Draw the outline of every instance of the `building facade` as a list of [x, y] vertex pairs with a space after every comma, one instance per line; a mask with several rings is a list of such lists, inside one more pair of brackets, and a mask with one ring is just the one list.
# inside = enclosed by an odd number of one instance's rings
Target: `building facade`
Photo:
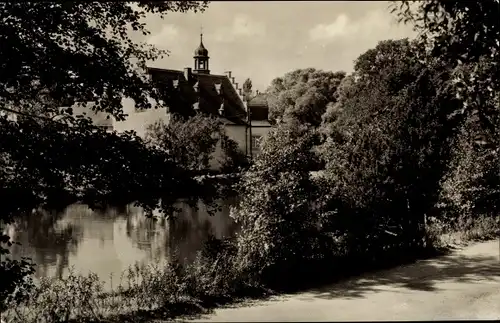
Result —
[[[161, 108], [151, 99], [153, 109], [141, 110], [136, 109], [134, 101], [126, 98], [122, 102], [124, 113], [129, 114], [125, 121], [117, 121], [112, 118], [106, 118], [103, 113], [86, 113], [91, 116], [95, 123], [109, 130], [115, 130], [119, 132], [130, 130], [136, 131], [139, 136], [145, 137], [148, 126], [160, 120], [166, 123], [169, 122], [171, 114], [175, 113], [187, 117], [193, 116], [198, 112], [219, 117], [223, 121], [228, 137], [237, 142], [240, 150], [250, 157], [258, 154], [259, 141], [269, 130], [271, 126], [267, 119], [268, 112], [267, 103], [264, 95], [258, 95], [247, 102], [239, 85], [230, 71], [219, 74], [211, 74], [209, 67], [210, 59], [209, 54], [203, 43], [203, 35], [200, 35], [200, 43], [194, 52], [194, 66], [178, 70], [158, 68], [147, 68], [146, 72], [161, 92], [165, 93], [164, 103]], [[213, 167], [218, 168], [217, 156], [221, 154], [221, 148], [217, 147]], [[90, 108], [83, 107], [78, 113]]]
[[260, 146], [262, 141], [269, 132], [272, 126], [269, 121], [268, 116], [268, 111], [269, 111], [266, 94], [260, 93], [257, 91], [256, 95], [249, 99], [247, 103], [247, 108], [250, 114], [251, 126], [250, 142], [251, 148], [250, 147], [252, 157], [256, 157], [260, 152]]

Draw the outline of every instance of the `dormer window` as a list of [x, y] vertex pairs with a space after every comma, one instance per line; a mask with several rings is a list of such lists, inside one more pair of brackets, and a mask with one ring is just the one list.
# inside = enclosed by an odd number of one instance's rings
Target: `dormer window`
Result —
[[173, 85], [174, 89], [177, 89], [179, 86], [179, 80], [177, 79], [178, 80], [173, 80]]
[[199, 111], [199, 102], [195, 102], [194, 104], [193, 102], [193, 108], [195, 111]]
[[215, 84], [215, 88], [218, 95], [222, 95], [222, 84], [218, 83], [220, 84]]
[[224, 102], [222, 102], [218, 111], [219, 113], [219, 115], [223, 116], [225, 111], [224, 106]]
[[193, 86], [194, 91], [197, 93], [199, 93], [199, 84], [197, 81]]

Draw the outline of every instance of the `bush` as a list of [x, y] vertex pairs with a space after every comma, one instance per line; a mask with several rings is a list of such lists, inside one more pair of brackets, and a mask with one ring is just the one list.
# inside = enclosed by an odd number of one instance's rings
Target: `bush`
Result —
[[[28, 259], [24, 258], [20, 261], [7, 258], [5, 256], [9, 251], [0, 247], [0, 255], [2, 256], [2, 260], [0, 263], [0, 277], [3, 277], [0, 281], [0, 313], [8, 308], [8, 304], [16, 304], [25, 301], [29, 296], [30, 292], [34, 286], [31, 274], [32, 275], [35, 271], [34, 264]], [[0, 243], [5, 243], [9, 246], [13, 245], [8, 236], [1, 234], [0, 237]]]
[[320, 150], [326, 162], [326, 174], [330, 182], [330, 202], [325, 211], [337, 211], [330, 219], [330, 226], [339, 236], [343, 235], [348, 253], [373, 261], [390, 252], [402, 254], [415, 252], [425, 247], [425, 216], [432, 211], [438, 199], [441, 179], [448, 167], [450, 144], [460, 120], [452, 117], [459, 105], [449, 87], [451, 72], [443, 63], [429, 58], [423, 63], [424, 51], [414, 43], [404, 39], [384, 41], [362, 55], [356, 60], [354, 73], [340, 86], [338, 102], [325, 115], [321, 130], [326, 139]]
[[235, 270], [236, 244], [230, 239], [221, 240], [210, 237], [191, 264], [182, 264], [175, 252], [168, 263], [143, 266], [135, 265], [122, 273], [118, 283], [111, 277], [111, 290], [107, 291], [103, 289], [104, 284], [95, 273], [85, 276], [76, 273], [72, 268], [67, 276], [61, 279], [42, 278], [38, 284], [26, 289], [23, 298], [15, 299], [11, 297], [4, 302], [4, 307], [0, 312], [7, 322], [17, 323], [88, 322], [112, 321], [121, 322], [143, 315], [154, 315], [158, 313], [162, 318], [202, 311], [202, 309], [249, 295], [260, 295], [264, 292], [257, 285], [252, 285]]
[[248, 172], [243, 175], [240, 185], [240, 194], [245, 197], [236, 208], [232, 209], [231, 215], [241, 228], [237, 236], [237, 253], [236, 257], [237, 271], [244, 277], [249, 277], [253, 282], [277, 289], [292, 287], [300, 276], [306, 273], [312, 261], [320, 259], [323, 254], [319, 230], [321, 223], [318, 213], [314, 211], [315, 202], [318, 198], [319, 190], [311, 178], [309, 169], [318, 162], [312, 150], [317, 140], [315, 132], [307, 128], [283, 124], [271, 131], [264, 141], [261, 152]]
[[171, 156], [175, 162], [192, 171], [208, 171], [211, 167], [211, 163], [214, 159], [214, 155], [219, 145], [223, 156], [217, 160], [221, 165], [223, 171], [228, 172], [236, 171], [240, 167], [246, 167], [248, 164], [246, 157], [240, 150], [236, 142], [226, 136], [224, 125], [220, 118], [199, 113], [192, 117], [185, 118], [173, 113], [167, 125], [162, 120], [148, 126], [146, 137], [150, 145], [157, 147]]

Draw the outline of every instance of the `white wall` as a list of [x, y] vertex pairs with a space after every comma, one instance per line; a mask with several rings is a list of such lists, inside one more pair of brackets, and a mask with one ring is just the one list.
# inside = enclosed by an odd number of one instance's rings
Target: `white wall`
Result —
[[[135, 104], [133, 100], [128, 98], [122, 99], [123, 111], [129, 116], [123, 121], [116, 121], [113, 117], [108, 121], [113, 124], [113, 129], [118, 132], [122, 132], [130, 130], [136, 131], [139, 136], [143, 138], [145, 137], [147, 126], [159, 120], [163, 120], [167, 124], [170, 119], [170, 115], [166, 113], [166, 108], [160, 108], [156, 109], [153, 100], [150, 101], [154, 108], [138, 112], [135, 111]], [[250, 139], [246, 137], [247, 134], [245, 126], [231, 124], [230, 121], [225, 120], [226, 124], [225, 128], [227, 136], [236, 142], [243, 153], [245, 153], [247, 145]], [[85, 112], [96, 122], [103, 119], [103, 112], [94, 113], [91, 109], [93, 103], [89, 102], [85, 107], [79, 108], [74, 108], [75, 114], [81, 114]], [[220, 167], [220, 163], [219, 161], [222, 156], [222, 150], [219, 142], [215, 149], [214, 157], [211, 162], [211, 168], [216, 169]], [[267, 128], [259, 128], [258, 132], [268, 132]]]
[[[260, 136], [263, 138], [267, 136], [272, 127], [270, 123], [267, 121], [252, 121], [251, 137], [252, 136]], [[258, 153], [258, 149], [257, 148], [252, 146], [252, 152], [254, 158]]]
[[163, 120], [165, 123], [169, 123], [170, 117], [167, 113], [165, 108], [160, 108], [156, 109], [153, 101], [151, 99], [150, 101], [153, 107], [151, 109], [145, 110], [138, 112], [135, 111], [135, 102], [131, 99], [127, 98], [122, 100], [123, 110], [129, 116], [123, 121], [114, 121], [114, 129], [119, 132], [122, 132], [130, 130], [135, 130], [140, 137], [144, 138], [146, 131], [146, 129], [149, 125], [154, 123], [159, 120]]
[[252, 121], [252, 135], [257, 135], [265, 137], [269, 132], [272, 127], [270, 123], [267, 121]]
[[139, 112], [135, 112], [135, 102], [129, 98], [122, 99], [123, 112], [129, 115], [127, 117], [124, 121], [118, 121], [113, 117], [111, 115], [109, 120], [106, 119], [107, 114], [104, 112], [96, 112], [92, 111], [93, 102], [88, 102], [83, 106], [72, 105], [74, 115], [80, 115], [84, 113], [93, 120], [94, 124], [111, 124], [114, 130], [121, 132], [132, 130], [136, 131], [140, 137], [144, 138], [147, 126], [161, 119], [165, 122], [169, 122], [169, 116], [166, 112], [165, 108], [154, 108], [156, 105], [153, 99], [149, 99], [149, 100], [153, 108]]
[[235, 125], [227, 124], [225, 128], [226, 129], [226, 133], [229, 138], [235, 141], [238, 145], [241, 151], [244, 152], [246, 151], [246, 129], [247, 127], [243, 125]]
[[[226, 135], [237, 143], [240, 150], [244, 153], [246, 152], [246, 126], [241, 125], [237, 125], [226, 123], [225, 127]], [[221, 165], [219, 161], [222, 156], [222, 151], [221, 146], [219, 141], [216, 147], [214, 154], [214, 158], [210, 161], [211, 169], [218, 169]]]

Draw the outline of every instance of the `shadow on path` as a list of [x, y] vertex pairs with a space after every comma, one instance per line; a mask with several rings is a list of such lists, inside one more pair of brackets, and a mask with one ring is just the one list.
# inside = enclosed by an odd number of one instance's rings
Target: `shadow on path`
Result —
[[366, 297], [369, 294], [379, 292], [390, 289], [393, 290], [397, 289], [434, 292], [439, 290], [438, 284], [443, 282], [456, 283], [468, 283], [473, 284], [482, 281], [498, 281], [500, 290], [500, 261], [498, 257], [490, 256], [470, 256], [454, 254], [438, 258], [421, 261], [413, 264], [381, 272], [376, 272], [356, 278], [353, 278], [348, 281], [311, 290], [307, 294], [303, 299], [312, 301], [316, 298], [328, 299], [337, 298], [349, 299]]
[[[498, 256], [492, 256], [489, 243], [486, 247], [486, 254], [469, 248], [467, 252], [460, 251], [439, 257], [422, 260], [390, 269], [381, 270], [362, 274], [357, 277], [351, 277], [344, 281], [305, 291], [273, 297], [266, 297], [249, 300], [219, 304], [215, 307], [231, 308], [246, 307], [254, 305], [263, 305], [262, 300], [282, 302], [293, 296], [305, 301], [313, 301], [317, 299], [361, 299], [367, 297], [371, 294], [387, 291], [396, 293], [401, 292], [435, 292], [439, 290], [441, 283], [465, 283], [474, 284], [480, 282], [497, 282], [500, 290], [500, 261]], [[183, 305], [178, 304], [169, 308], [166, 314], [165, 309], [153, 311], [135, 313], [131, 316], [123, 316], [112, 322], [166, 322], [167, 318], [176, 317], [182, 321], [204, 318], [206, 319], [214, 311], [214, 307], [204, 308], [198, 305], [187, 303]]]

